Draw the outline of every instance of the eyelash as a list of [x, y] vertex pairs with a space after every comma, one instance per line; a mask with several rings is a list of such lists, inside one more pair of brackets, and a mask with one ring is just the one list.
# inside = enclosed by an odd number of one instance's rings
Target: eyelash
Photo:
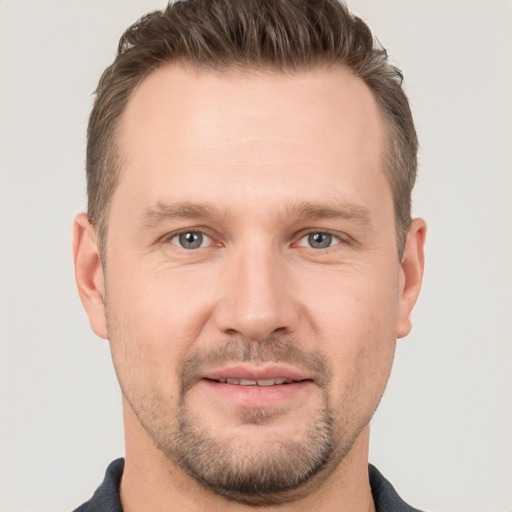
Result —
[[[163, 243], [170, 243], [175, 245], [181, 249], [189, 251], [205, 247], [201, 247], [190, 249], [188, 249], [182, 246], [177, 243], [173, 243], [173, 240], [178, 238], [182, 235], [189, 234], [199, 234], [202, 236], [208, 238], [212, 242], [214, 241], [212, 237], [206, 233], [206, 231], [199, 229], [186, 229], [181, 231], [173, 233], [163, 238]], [[219, 243], [215, 245], [220, 245]]]
[[[340, 235], [327, 230], [316, 230], [318, 231], [312, 230], [314, 231], [309, 231], [303, 234], [302, 235], [295, 244], [296, 245], [301, 247], [305, 247], [316, 250], [326, 250], [344, 243], [347, 243], [345, 239], [343, 239]], [[304, 245], [300, 244], [301, 241], [314, 235], [327, 235], [331, 239], [333, 243], [326, 247], [318, 248], [311, 247], [311, 245]]]
[[[347, 239], [339, 234], [328, 230], [309, 230], [307, 231], [302, 231], [298, 236], [297, 240], [293, 245], [300, 247], [304, 247], [319, 251], [323, 251], [342, 244], [346, 244], [350, 243]], [[195, 229], [187, 229], [177, 232], [175, 232], [161, 239], [163, 243], [170, 243], [181, 249], [188, 251], [196, 250], [202, 248], [206, 248], [201, 246], [192, 248], [186, 248], [179, 244], [179, 242], [174, 243], [173, 240], [185, 234], [198, 234], [209, 239], [210, 243], [207, 247], [212, 245], [211, 242], [214, 242], [214, 238], [208, 234], [205, 230], [199, 228]], [[326, 247], [316, 248], [312, 247], [307, 242], [304, 244], [300, 244], [301, 241], [312, 235], [326, 235], [332, 238], [333, 243]], [[213, 245], [220, 246], [220, 242]]]

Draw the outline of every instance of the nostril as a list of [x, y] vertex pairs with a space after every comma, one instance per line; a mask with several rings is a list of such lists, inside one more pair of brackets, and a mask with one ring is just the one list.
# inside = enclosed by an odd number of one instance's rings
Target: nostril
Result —
[[279, 327], [275, 329], [272, 331], [271, 336], [276, 336], [280, 335], [289, 334], [291, 333], [291, 327], [286, 327], [282, 326], [284, 327]]

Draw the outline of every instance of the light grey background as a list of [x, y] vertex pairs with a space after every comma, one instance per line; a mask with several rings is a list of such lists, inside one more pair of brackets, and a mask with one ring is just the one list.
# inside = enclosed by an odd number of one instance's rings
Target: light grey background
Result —
[[[355, 0], [349, 3], [371, 26], [404, 71], [421, 142], [421, 166], [413, 211], [429, 221], [427, 267], [423, 291], [415, 312], [413, 334], [399, 342], [394, 371], [381, 407], [373, 421], [370, 457], [409, 502], [421, 508], [441, 512], [512, 512], [512, 55], [512, 3], [508, 0]], [[111, 62], [121, 31], [146, 11], [165, 5], [156, 0], [0, 0], [0, 473], [0, 512], [69, 511], [92, 495], [109, 461], [123, 454], [120, 398], [107, 344], [93, 336], [75, 290], [70, 247], [71, 224], [74, 214], [85, 208], [84, 150], [86, 124], [95, 85], [103, 68]]]

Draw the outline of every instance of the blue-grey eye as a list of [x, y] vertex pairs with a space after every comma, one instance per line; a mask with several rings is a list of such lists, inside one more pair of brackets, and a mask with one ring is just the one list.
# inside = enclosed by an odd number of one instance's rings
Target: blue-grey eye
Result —
[[335, 236], [325, 232], [312, 232], [305, 236], [299, 241], [298, 245], [315, 249], [325, 249], [340, 243], [339, 238]]
[[312, 248], [323, 249], [331, 246], [332, 242], [332, 235], [325, 233], [312, 233], [308, 235], [308, 243]]
[[191, 250], [199, 248], [203, 246], [210, 241], [209, 237], [200, 232], [194, 231], [190, 231], [188, 232], [184, 232], [174, 236], [171, 240], [171, 242], [185, 249]]

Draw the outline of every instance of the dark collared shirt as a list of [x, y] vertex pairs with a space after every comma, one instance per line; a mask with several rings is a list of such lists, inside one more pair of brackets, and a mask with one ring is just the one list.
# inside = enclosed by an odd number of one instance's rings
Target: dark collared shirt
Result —
[[[94, 494], [91, 500], [78, 507], [74, 512], [123, 512], [120, 500], [119, 490], [119, 486], [124, 467], [124, 459], [117, 459], [108, 466], [103, 482]], [[370, 484], [377, 512], [421, 512], [416, 509], [409, 506], [400, 498], [393, 487], [374, 466], [369, 465]]]

